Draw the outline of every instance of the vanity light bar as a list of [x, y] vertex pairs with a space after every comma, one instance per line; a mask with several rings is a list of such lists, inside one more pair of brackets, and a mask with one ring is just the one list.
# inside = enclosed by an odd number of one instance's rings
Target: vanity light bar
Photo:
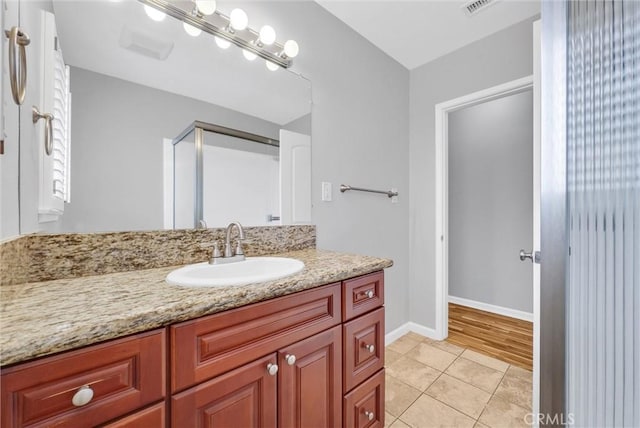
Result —
[[[284, 54], [284, 46], [276, 42], [268, 46], [254, 43], [259, 39], [259, 33], [248, 27], [243, 30], [231, 30], [230, 21], [229, 17], [217, 11], [211, 15], [206, 17], [198, 13], [194, 13], [194, 3], [190, 1], [182, 1], [178, 3], [189, 7], [182, 7], [173, 2], [165, 0], [137, 0], [140, 2], [175, 18], [183, 22], [210, 34], [230, 42], [266, 60], [286, 69], [292, 65], [292, 60]], [[214, 20], [219, 22], [214, 24]]]

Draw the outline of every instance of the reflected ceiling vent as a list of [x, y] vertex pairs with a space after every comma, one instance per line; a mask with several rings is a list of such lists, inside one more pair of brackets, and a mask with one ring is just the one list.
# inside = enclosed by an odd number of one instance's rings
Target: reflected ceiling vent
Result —
[[487, 9], [490, 6], [496, 3], [499, 0], [473, 0], [463, 5], [462, 7], [465, 12], [466, 16], [473, 16], [482, 11]]
[[119, 45], [124, 48], [145, 56], [160, 60], [165, 60], [171, 52], [174, 46], [173, 41], [160, 39], [156, 36], [152, 36], [139, 31], [140, 30], [134, 30], [125, 25], [122, 30], [119, 41]]

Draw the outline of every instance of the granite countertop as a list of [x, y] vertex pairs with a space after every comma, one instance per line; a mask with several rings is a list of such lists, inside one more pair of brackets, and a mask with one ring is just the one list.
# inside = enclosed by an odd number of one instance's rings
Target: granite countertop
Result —
[[180, 287], [167, 284], [164, 277], [177, 266], [77, 278], [0, 286], [0, 365], [3, 366], [123, 336], [148, 330], [304, 290], [383, 269], [392, 266], [392, 260], [313, 249], [308, 249], [274, 255], [295, 258], [304, 261], [305, 267], [300, 273], [281, 279], [253, 285], [231, 287], [197, 288]]

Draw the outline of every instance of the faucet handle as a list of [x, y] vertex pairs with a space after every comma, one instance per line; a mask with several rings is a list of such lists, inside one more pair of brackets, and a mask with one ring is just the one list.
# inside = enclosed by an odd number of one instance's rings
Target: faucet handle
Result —
[[217, 241], [214, 241], [213, 245], [212, 258], [213, 259], [217, 258], [222, 257], [222, 255], [220, 251], [219, 246]]
[[242, 240], [238, 239], [237, 242], [235, 252], [235, 256], [244, 255], [244, 253], [241, 244]]

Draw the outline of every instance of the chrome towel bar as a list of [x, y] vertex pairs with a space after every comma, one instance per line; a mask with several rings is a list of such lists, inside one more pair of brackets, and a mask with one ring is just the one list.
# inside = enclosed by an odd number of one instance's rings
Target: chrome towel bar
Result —
[[398, 192], [390, 190], [391, 191], [385, 191], [377, 190], [362, 188], [354, 187], [349, 185], [341, 184], [340, 188], [340, 192], [344, 193], [345, 192], [349, 190], [368, 192], [373, 193], [384, 194], [391, 198], [395, 196], [398, 196]]

